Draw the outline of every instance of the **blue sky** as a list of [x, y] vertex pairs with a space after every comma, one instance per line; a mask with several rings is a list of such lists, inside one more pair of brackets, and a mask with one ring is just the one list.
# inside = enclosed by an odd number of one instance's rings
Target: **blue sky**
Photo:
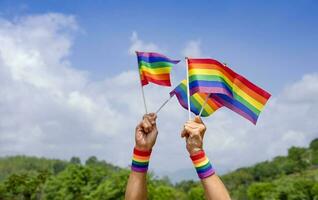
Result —
[[109, 75], [113, 75], [134, 67], [136, 59], [126, 53], [132, 31], [136, 31], [143, 40], [160, 44], [172, 57], [183, 58], [180, 51], [188, 40], [200, 40], [204, 55], [216, 58], [228, 63], [236, 70], [270, 90], [274, 94], [288, 83], [297, 80], [301, 74], [314, 72], [317, 68], [315, 60], [317, 54], [318, 36], [318, 5], [317, 1], [189, 1], [162, 1], [158, 2], [150, 1], [21, 1], [2, 0], [0, 4], [3, 18], [12, 18], [22, 15], [56, 12], [75, 16], [82, 31], [76, 35], [72, 51], [71, 60], [75, 67], [89, 71], [94, 78], [99, 79]]
[[[132, 145], [134, 145], [133, 130], [143, 113], [143, 107], [137, 71], [136, 57], [129, 52], [133, 50], [154, 50], [176, 59], [182, 59], [186, 56], [210, 57], [225, 62], [237, 72], [263, 88], [273, 95], [261, 114], [256, 126], [224, 108], [204, 120], [208, 128], [205, 138], [205, 150], [218, 172], [222, 173], [287, 153], [287, 149], [292, 146], [305, 146], [314, 138], [318, 137], [318, 125], [316, 121], [318, 117], [318, 37], [318, 2], [313, 0], [291, 1], [90, 1], [39, 1], [28, 1], [0, 0], [0, 156], [22, 154], [68, 159], [73, 156], [79, 156], [83, 160], [92, 155], [123, 167], [130, 165]], [[151, 161], [151, 169], [162, 175], [172, 175], [184, 178], [189, 178], [195, 176], [192, 166], [179, 133], [180, 129], [187, 118], [187, 112], [173, 98], [160, 113], [158, 118], [159, 136]], [[155, 110], [167, 97], [170, 89], [149, 85], [145, 89], [149, 110]], [[185, 77], [185, 66], [181, 62], [172, 71], [172, 82], [176, 84]], [[167, 159], [171, 161], [168, 166]]]

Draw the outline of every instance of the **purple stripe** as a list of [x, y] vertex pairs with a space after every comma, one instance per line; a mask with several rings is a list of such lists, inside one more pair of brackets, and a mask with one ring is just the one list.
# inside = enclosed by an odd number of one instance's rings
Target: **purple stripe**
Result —
[[231, 93], [227, 92], [229, 91], [224, 88], [220, 87], [205, 87], [201, 86], [197, 87], [191, 88], [190, 94], [191, 96], [197, 92], [204, 93], [213, 94], [217, 93], [215, 94], [223, 94], [228, 96], [233, 97]]
[[153, 52], [136, 52], [138, 56], [143, 56], [147, 57], [151, 56], [160, 57], [167, 58], [167, 57], [161, 54]]
[[148, 167], [144, 167], [143, 169], [143, 167], [139, 167], [131, 166], [131, 170], [137, 172], [146, 172], [148, 169]]
[[180, 60], [173, 60], [169, 58], [164, 55], [158, 53], [152, 52], [137, 52], [136, 50], [137, 57], [144, 57], [149, 59], [149, 58], [153, 57], [155, 60], [155, 58], [159, 59], [161, 58], [172, 63], [176, 64], [180, 62]]
[[210, 170], [203, 173], [198, 174], [199, 178], [201, 179], [206, 178], [216, 173], [215, 172], [215, 171], [212, 167]]
[[222, 104], [235, 112], [239, 114], [250, 121], [254, 124], [256, 124], [257, 120], [257, 119], [255, 120], [249, 115], [237, 107], [230, 103], [226, 101], [225, 101], [221, 98], [215, 95], [214, 94], [213, 98], [220, 102]]

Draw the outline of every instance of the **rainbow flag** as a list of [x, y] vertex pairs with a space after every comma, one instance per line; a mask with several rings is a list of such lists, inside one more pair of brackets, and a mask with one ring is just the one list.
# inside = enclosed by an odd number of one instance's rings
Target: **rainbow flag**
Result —
[[180, 60], [172, 60], [165, 56], [161, 54], [150, 52], [136, 52], [138, 61], [139, 71], [141, 79], [141, 82], [142, 86], [146, 85], [150, 82], [160, 85], [167, 86], [171, 86], [170, 78], [170, 74], [171, 68], [174, 64], [176, 64], [180, 62]]
[[[186, 109], [188, 109], [187, 100], [187, 81], [183, 80], [175, 89], [170, 92], [170, 96], [173, 97], [175, 94], [181, 106], [185, 108]], [[203, 106], [208, 94], [202, 93], [195, 93], [194, 95], [190, 96], [190, 108], [193, 113], [197, 115], [199, 115], [200, 111], [202, 107]], [[219, 108], [223, 106], [212, 98], [209, 98], [206, 103], [202, 112], [201, 116], [206, 117], [210, 115], [214, 112]]]
[[188, 59], [189, 79], [190, 94], [192, 95], [198, 92], [201, 93], [212, 94], [212, 97], [219, 103], [223, 105], [244, 117], [253, 123], [256, 124], [259, 115], [271, 95], [262, 89], [252, 83], [242, 76], [236, 73], [232, 70], [218, 61], [211, 59]]

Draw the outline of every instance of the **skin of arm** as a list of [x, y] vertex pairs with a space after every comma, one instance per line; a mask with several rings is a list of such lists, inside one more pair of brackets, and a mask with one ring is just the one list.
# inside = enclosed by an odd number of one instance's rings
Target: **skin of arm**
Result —
[[[206, 127], [202, 121], [200, 117], [196, 116], [193, 120], [187, 121], [184, 126], [184, 128], [181, 134], [181, 137], [186, 139], [186, 147], [190, 155], [195, 155], [201, 151], [203, 151], [203, 139], [206, 129]], [[229, 200], [231, 199], [227, 190], [220, 178], [215, 174], [213, 175], [208, 177], [201, 180], [205, 193], [206, 199], [211, 200]]]
[[[156, 124], [156, 118], [157, 118], [156, 114], [152, 113], [143, 116], [143, 120], [138, 124], [135, 130], [135, 148], [141, 151], [151, 151], [156, 141], [157, 136], [158, 132]], [[146, 200], [147, 198], [147, 187], [146, 176], [147, 174], [143, 172], [139, 172], [131, 171], [128, 181], [126, 189], [125, 198], [127, 200]]]

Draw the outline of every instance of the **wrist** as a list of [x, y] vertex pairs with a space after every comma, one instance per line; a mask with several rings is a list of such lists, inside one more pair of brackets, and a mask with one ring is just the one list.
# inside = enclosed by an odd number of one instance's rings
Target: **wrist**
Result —
[[188, 151], [190, 156], [195, 155], [201, 152], [201, 151], [205, 151], [201, 148], [197, 147], [195, 148], [189, 149]]
[[148, 171], [149, 161], [151, 154], [151, 149], [149, 150], [143, 150], [136, 147], [135, 147], [133, 151], [133, 156], [132, 161], [131, 170], [137, 172], [146, 173]]
[[190, 157], [192, 161], [197, 173], [199, 178], [202, 179], [206, 178], [215, 174], [215, 171], [210, 162], [208, 158], [203, 150], [201, 150], [191, 155], [190, 153]]
[[134, 148], [140, 151], [146, 151], [144, 152], [151, 151], [152, 151], [152, 147], [148, 147], [143, 145], [139, 145], [137, 143]]

